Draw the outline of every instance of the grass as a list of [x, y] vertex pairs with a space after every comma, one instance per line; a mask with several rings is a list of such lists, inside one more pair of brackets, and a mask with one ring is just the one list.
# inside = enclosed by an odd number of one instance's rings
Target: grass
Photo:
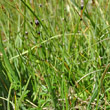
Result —
[[110, 74], [110, 25], [110, 17], [109, 13], [110, 7], [110, 0], [96, 0], [94, 5], [89, 8], [87, 4], [88, 0], [86, 0], [84, 10], [83, 8], [83, 13], [82, 22], [80, 19], [80, 5], [79, 1], [75, 0], [37, 0], [37, 2], [34, 0], [1, 0], [0, 3], [0, 91], [0, 110], [66, 110], [94, 110], [109, 109], [110, 99], [110, 80], [109, 82]]

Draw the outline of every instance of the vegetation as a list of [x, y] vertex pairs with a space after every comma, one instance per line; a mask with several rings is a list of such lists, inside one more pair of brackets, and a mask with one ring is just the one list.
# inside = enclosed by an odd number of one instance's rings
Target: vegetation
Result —
[[110, 0], [95, 0], [95, 4], [88, 4], [89, 0], [84, 0], [85, 4], [83, 10], [82, 20], [80, 20], [80, 4], [79, 0], [0, 0], [0, 110], [93, 110], [97, 110], [110, 109], [110, 55], [110, 16], [109, 12], [110, 8]]

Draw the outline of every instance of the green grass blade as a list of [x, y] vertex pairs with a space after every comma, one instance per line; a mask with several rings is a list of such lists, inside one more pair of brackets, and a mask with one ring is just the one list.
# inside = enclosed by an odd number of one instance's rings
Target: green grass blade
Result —
[[7, 70], [7, 74], [9, 79], [12, 84], [13, 82], [17, 84], [18, 82], [18, 78], [15, 74], [15, 73], [12, 68], [7, 56], [5, 52], [5, 50], [2, 43], [2, 39], [0, 35], [0, 51], [3, 55], [4, 62]]

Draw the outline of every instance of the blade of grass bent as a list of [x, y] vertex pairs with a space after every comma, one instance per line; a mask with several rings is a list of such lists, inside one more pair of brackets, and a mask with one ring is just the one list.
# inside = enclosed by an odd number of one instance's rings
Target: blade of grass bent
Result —
[[[30, 49], [31, 50], [36, 49], [34, 48], [38, 47], [43, 44], [52, 40], [56, 38], [58, 38], [62, 36], [62, 34], [58, 34], [60, 35], [56, 35], [48, 39], [41, 42], [42, 43], [37, 44]], [[29, 51], [30, 50], [27, 50], [23, 52], [22, 53], [15, 56], [11, 58], [10, 57], [10, 61], [23, 55], [27, 54]], [[70, 34], [65, 34], [65, 36], [74, 35], [76, 34], [72, 33]]]

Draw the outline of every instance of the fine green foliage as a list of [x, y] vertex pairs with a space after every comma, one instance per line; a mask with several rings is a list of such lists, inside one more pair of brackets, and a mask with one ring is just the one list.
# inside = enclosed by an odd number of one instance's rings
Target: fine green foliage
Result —
[[110, 44], [110, 16], [109, 12], [110, 8], [110, 0], [95, 0], [94, 4], [90, 3], [91, 0], [84, 0], [84, 7], [82, 11], [82, 21], [80, 17], [81, 13], [80, 6], [80, 0], [0, 0], [0, 110], [77, 110], [75, 109], [84, 110], [96, 110], [109, 109], [110, 97], [110, 79], [109, 81], [110, 75]]

